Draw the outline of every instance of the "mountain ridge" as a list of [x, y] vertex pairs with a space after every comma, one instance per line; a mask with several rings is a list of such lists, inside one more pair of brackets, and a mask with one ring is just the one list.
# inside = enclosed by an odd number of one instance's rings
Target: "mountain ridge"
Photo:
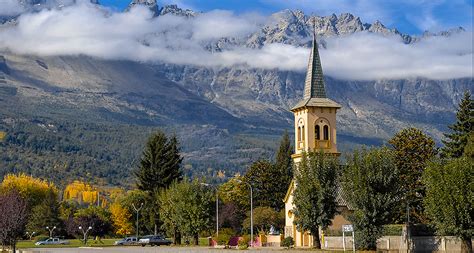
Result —
[[[171, 134], [176, 133], [182, 143], [185, 160], [185, 170], [188, 175], [214, 177], [219, 169], [227, 172], [227, 177], [244, 170], [249, 164], [259, 158], [272, 158], [278, 138], [284, 130], [293, 131], [293, 116], [289, 110], [302, 96], [305, 72], [244, 67], [205, 67], [171, 64], [163, 62], [139, 62], [127, 60], [105, 60], [84, 55], [72, 56], [51, 56], [21, 55], [0, 51], [0, 107], [0, 130], [8, 133], [6, 141], [0, 143], [0, 174], [18, 171], [25, 171], [38, 176], [46, 176], [52, 173], [68, 178], [68, 174], [90, 180], [106, 179], [109, 184], [124, 184], [121, 179], [129, 177], [131, 169], [137, 165], [142, 146], [148, 134], [159, 127]], [[425, 78], [408, 78], [397, 80], [356, 81], [339, 79], [326, 75], [325, 79], [328, 96], [344, 106], [338, 113], [338, 143], [340, 151], [347, 152], [360, 145], [380, 145], [402, 128], [414, 126], [423, 129], [439, 143], [446, 128], [454, 119], [454, 112], [463, 90], [474, 90], [472, 77], [443, 80], [432, 80]], [[447, 32], [417, 36], [403, 35], [396, 30], [387, 28], [379, 21], [368, 25], [352, 14], [331, 15], [326, 17], [307, 16], [303, 12], [287, 10], [276, 14], [256, 31], [243, 38], [219, 38], [204, 46], [209, 51], [223, 51], [232, 46], [259, 48], [271, 43], [279, 43], [305, 47], [309, 46], [313, 20], [316, 20], [319, 41], [323, 47], [327, 37], [366, 32], [399, 37], [405, 43], [415, 43], [429, 36], [450, 36], [464, 29], [457, 29]], [[191, 18], [200, 14], [173, 6], [159, 8], [159, 15], [176, 15]], [[135, 5], [146, 4], [154, 7], [153, 1], [136, 0]], [[65, 162], [67, 167], [56, 167]]]

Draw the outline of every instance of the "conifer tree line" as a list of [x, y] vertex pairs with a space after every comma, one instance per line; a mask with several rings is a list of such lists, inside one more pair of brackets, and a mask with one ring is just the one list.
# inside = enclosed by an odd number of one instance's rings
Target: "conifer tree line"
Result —
[[[213, 236], [216, 241], [226, 244], [231, 236], [242, 235], [249, 240], [250, 222], [250, 185], [253, 191], [254, 229], [258, 233], [267, 233], [273, 228], [284, 234], [285, 207], [283, 201], [292, 182], [297, 185], [294, 192], [294, 205], [295, 225], [299, 231], [307, 231], [314, 235], [329, 228], [332, 220], [337, 213], [340, 198], [344, 198], [351, 211], [348, 217], [355, 229], [357, 249], [375, 249], [377, 239], [384, 235], [383, 225], [405, 223], [408, 215], [411, 223], [431, 225], [441, 235], [452, 235], [461, 238], [464, 252], [469, 252], [474, 222], [474, 185], [473, 181], [474, 145], [474, 104], [470, 94], [466, 92], [459, 105], [454, 123], [450, 125], [441, 149], [437, 148], [435, 142], [420, 129], [412, 128], [403, 129], [392, 137], [383, 148], [370, 147], [359, 148], [342, 159], [325, 155], [318, 151], [305, 153], [300, 163], [292, 164], [293, 149], [289, 135], [285, 131], [273, 159], [263, 158], [250, 165], [244, 174], [236, 175], [221, 185], [209, 185], [209, 179], [201, 178], [190, 179], [183, 176], [179, 143], [177, 137], [158, 130], [148, 140], [141, 155], [139, 166], [134, 171], [136, 188], [128, 190], [112, 188], [105, 191], [79, 181], [69, 184], [63, 192], [50, 182], [23, 174], [6, 176], [0, 186], [0, 212], [5, 215], [0, 216], [0, 240], [3, 248], [15, 246], [17, 240], [27, 238], [33, 231], [38, 236], [50, 236], [45, 227], [57, 226], [53, 236], [82, 238], [78, 227], [92, 227], [90, 235], [95, 237], [155, 234], [162, 234], [172, 238], [175, 244], [186, 242], [197, 244], [200, 236]], [[319, 236], [313, 236], [313, 246], [321, 247]], [[138, 218], [138, 228], [136, 221], [136, 207], [141, 207]], [[219, 218], [216, 221], [216, 200], [218, 200]], [[219, 228], [219, 236], [216, 236], [216, 222]]]

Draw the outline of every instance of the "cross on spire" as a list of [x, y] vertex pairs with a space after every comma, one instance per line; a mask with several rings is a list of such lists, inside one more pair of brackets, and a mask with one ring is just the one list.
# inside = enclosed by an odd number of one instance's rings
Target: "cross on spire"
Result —
[[311, 51], [308, 65], [305, 83], [304, 94], [304, 99], [315, 98], [326, 98], [326, 94], [324, 81], [322, 68], [318, 49], [318, 45], [316, 39], [316, 22], [317, 21], [313, 20], [313, 34], [312, 51]]

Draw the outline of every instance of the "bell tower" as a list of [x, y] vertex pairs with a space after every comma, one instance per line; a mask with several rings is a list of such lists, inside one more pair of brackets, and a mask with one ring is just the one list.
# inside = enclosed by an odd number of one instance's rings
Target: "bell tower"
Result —
[[291, 110], [294, 114], [295, 120], [295, 152], [292, 156], [296, 164], [300, 160], [303, 152], [316, 151], [321, 150], [325, 153], [337, 155], [341, 154], [337, 151], [336, 126], [336, 116], [337, 110], [342, 106], [326, 97], [325, 86], [318, 48], [315, 34], [313, 34], [312, 50], [310, 55], [305, 82], [303, 99], [296, 104]]
[[[298, 102], [291, 110], [294, 114], [295, 120], [295, 151], [292, 156], [294, 164], [298, 164], [301, 160], [302, 156], [304, 152], [317, 151], [322, 150], [325, 154], [339, 156], [340, 154], [337, 149], [336, 114], [341, 105], [327, 98], [317, 42], [315, 34], [313, 34], [312, 48], [309, 60], [304, 89], [303, 99]], [[293, 211], [295, 207], [293, 203], [293, 193], [297, 186], [297, 182], [294, 179], [290, 184], [286, 195], [283, 201], [285, 202], [285, 237], [290, 236], [294, 238], [296, 247], [302, 247], [311, 246], [312, 239], [312, 235], [307, 232], [298, 231], [294, 222], [295, 218]]]

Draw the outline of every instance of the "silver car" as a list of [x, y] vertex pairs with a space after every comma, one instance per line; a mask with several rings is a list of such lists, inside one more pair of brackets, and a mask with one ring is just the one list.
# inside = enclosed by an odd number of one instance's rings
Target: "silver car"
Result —
[[125, 238], [124, 238], [120, 240], [114, 242], [114, 245], [120, 246], [129, 245], [133, 245], [137, 244], [138, 241], [136, 237], [127, 237]]

